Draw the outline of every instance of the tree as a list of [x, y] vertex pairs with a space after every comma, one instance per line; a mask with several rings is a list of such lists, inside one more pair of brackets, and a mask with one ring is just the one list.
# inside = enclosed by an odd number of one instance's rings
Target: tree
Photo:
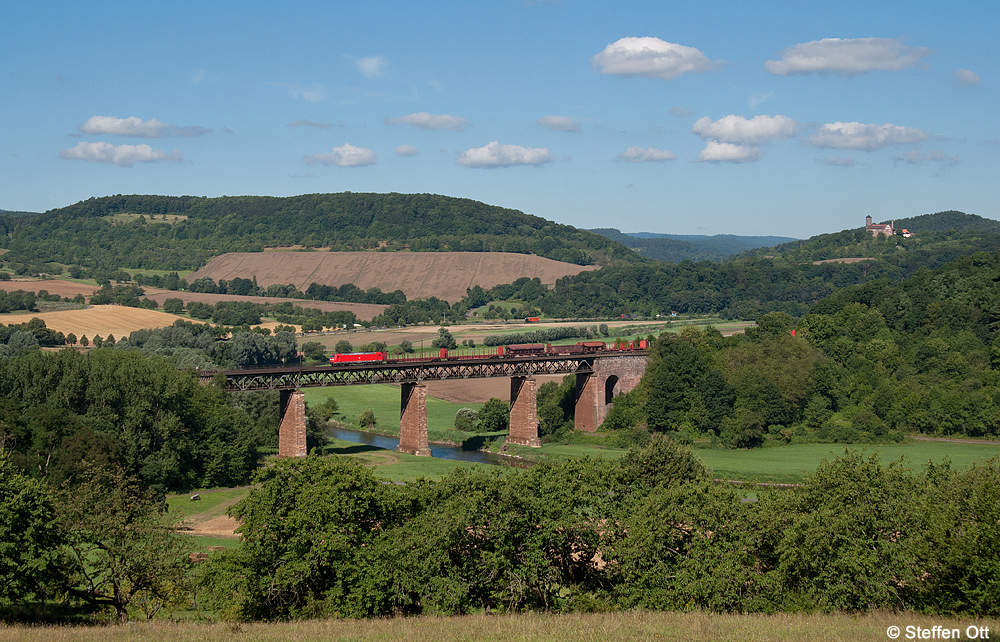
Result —
[[318, 361], [324, 361], [326, 358], [326, 349], [321, 342], [306, 342], [302, 344], [302, 351], [305, 358], [309, 360]]
[[439, 337], [434, 339], [432, 342], [432, 347], [440, 349], [442, 348], [447, 349], [454, 349], [458, 347], [458, 343], [448, 330], [449, 329], [443, 327], [439, 329]]
[[366, 409], [358, 416], [358, 426], [363, 429], [370, 430], [376, 425], [376, 418], [374, 412], [370, 409]]
[[21, 603], [43, 596], [54, 587], [62, 572], [58, 549], [63, 543], [64, 533], [56, 521], [55, 502], [49, 489], [43, 482], [29, 478], [16, 470], [6, 455], [0, 452], [0, 600]]
[[478, 413], [479, 421], [478, 431], [483, 433], [506, 432], [509, 428], [509, 421], [510, 407], [509, 403], [495, 397], [489, 399]]
[[90, 468], [88, 477], [76, 488], [64, 492], [59, 503], [59, 525], [66, 535], [71, 564], [69, 581], [65, 588], [69, 594], [94, 607], [113, 607], [120, 622], [129, 620], [129, 610], [139, 598], [161, 602], [168, 601], [184, 581], [185, 549], [163, 509], [162, 497], [143, 487], [137, 479], [114, 469]]
[[461, 408], [456, 413], [454, 426], [456, 430], [467, 432], [474, 432], [476, 429], [476, 425], [478, 418], [478, 413], [474, 410], [470, 408]]
[[178, 315], [183, 312], [184, 304], [183, 300], [179, 298], [169, 298], [164, 301], [162, 308], [164, 312]]
[[334, 352], [344, 354], [353, 352], [353, 347], [351, 343], [345, 339], [340, 339], [336, 344], [334, 348]]
[[84, 348], [88, 347], [90, 342], [87, 336], [83, 335], [80, 339], [80, 343]]

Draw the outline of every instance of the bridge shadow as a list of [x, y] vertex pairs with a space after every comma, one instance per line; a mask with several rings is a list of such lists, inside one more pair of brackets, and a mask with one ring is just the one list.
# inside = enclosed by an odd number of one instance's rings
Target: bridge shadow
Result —
[[387, 449], [372, 445], [362, 444], [356, 444], [358, 445], [344, 447], [332, 448], [328, 447], [324, 449], [324, 453], [331, 453], [341, 455], [348, 455], [382, 451], [386, 451]]

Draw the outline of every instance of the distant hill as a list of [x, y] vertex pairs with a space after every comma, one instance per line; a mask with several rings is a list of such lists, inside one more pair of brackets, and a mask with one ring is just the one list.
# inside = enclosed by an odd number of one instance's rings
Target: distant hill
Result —
[[9, 260], [25, 263], [50, 262], [108, 269], [194, 269], [204, 264], [209, 258], [228, 252], [255, 252], [271, 246], [343, 250], [503, 252], [530, 254], [577, 265], [604, 265], [645, 261], [632, 250], [603, 236], [517, 211], [470, 200], [429, 194], [377, 194], [348, 192], [284, 197], [241, 196], [212, 198], [185, 196], [117, 195], [87, 200], [26, 219], [0, 215], [0, 246], [10, 250]]
[[0, 216], [7, 216], [15, 218], [19, 217], [32, 216], [39, 214], [35, 212], [19, 211], [12, 211], [4, 210], [0, 209]]
[[[734, 258], [750, 258], [773, 257], [777, 260], [798, 263], [827, 262], [829, 270], [844, 270], [843, 264], [830, 260], [848, 258], [866, 258], [870, 260], [857, 263], [871, 276], [877, 275], [887, 277], [893, 282], [907, 278], [922, 268], [935, 269], [960, 257], [978, 252], [1000, 252], [1000, 221], [955, 211], [946, 211], [892, 221], [897, 232], [893, 237], [874, 236], [863, 227], [856, 228], [777, 245], [773, 247], [750, 250]], [[913, 235], [906, 239], [899, 233], [904, 227]]]
[[720, 261], [743, 252], [757, 248], [768, 247], [796, 240], [789, 237], [767, 236], [707, 235], [688, 235], [660, 234], [644, 232], [634, 233], [623, 233], [613, 227], [590, 230], [633, 249], [646, 258], [676, 263], [688, 259], [697, 261], [702, 260]]

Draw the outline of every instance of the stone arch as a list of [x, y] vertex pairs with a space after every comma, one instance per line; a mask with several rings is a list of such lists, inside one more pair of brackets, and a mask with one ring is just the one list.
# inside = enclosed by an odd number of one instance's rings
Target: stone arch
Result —
[[604, 403], [605, 405], [613, 403], [613, 401], [615, 394], [615, 389], [619, 382], [619, 376], [612, 374], [605, 379], [604, 386]]

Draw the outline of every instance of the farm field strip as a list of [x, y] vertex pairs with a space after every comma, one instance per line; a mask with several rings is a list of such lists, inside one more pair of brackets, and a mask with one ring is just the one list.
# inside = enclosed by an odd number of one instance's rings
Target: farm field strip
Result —
[[110, 333], [120, 339], [137, 330], [170, 326], [180, 317], [160, 311], [112, 305], [100, 305], [77, 310], [68, 310], [51, 312], [15, 313], [0, 316], [0, 322], [5, 324], [24, 323], [35, 317], [42, 319], [48, 328], [66, 334], [71, 332], [80, 337], [85, 335], [92, 339], [96, 334], [106, 338]]

